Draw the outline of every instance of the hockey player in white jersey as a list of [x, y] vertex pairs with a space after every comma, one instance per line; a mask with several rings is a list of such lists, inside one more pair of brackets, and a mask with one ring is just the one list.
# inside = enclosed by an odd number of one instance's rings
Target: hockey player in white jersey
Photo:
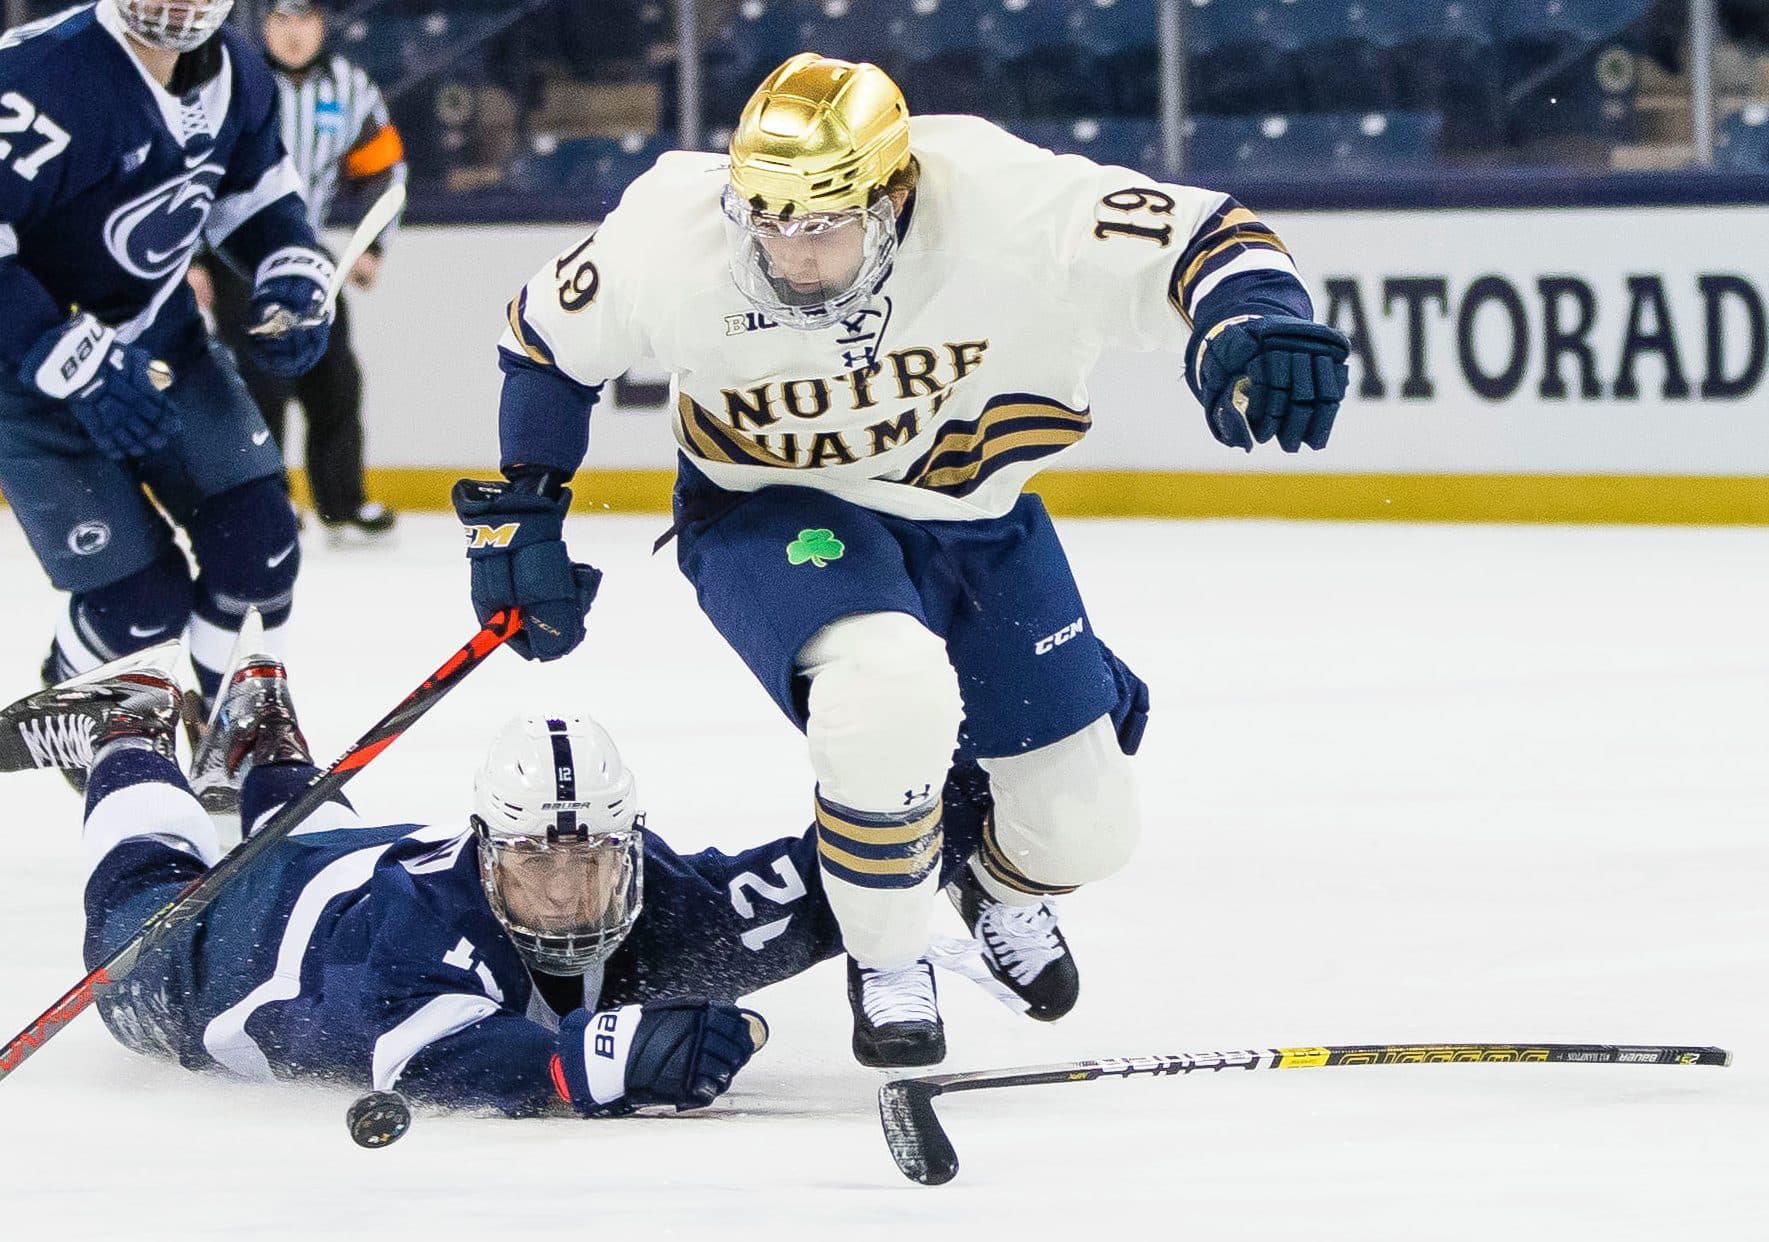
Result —
[[560, 534], [572, 476], [587, 452], [589, 415], [603, 384], [650, 356], [675, 375], [679, 560], [707, 615], [809, 741], [823, 880], [847, 949], [856, 1057], [872, 1065], [920, 1065], [942, 1060], [945, 1040], [926, 952], [941, 843], [942, 775], [956, 750], [989, 773], [996, 807], [974, 859], [949, 893], [985, 946], [993, 927], [1045, 938], [1037, 970], [990, 964], [1047, 1021], [1075, 1004], [1079, 977], [1046, 899], [1111, 875], [1131, 856], [1140, 820], [1129, 761], [1146, 718], [1147, 692], [1096, 636], [1045, 508], [1024, 483], [1089, 430], [1088, 372], [1107, 345], [1174, 353], [1220, 442], [1248, 450], [1275, 437], [1285, 451], [1325, 447], [1345, 386], [1346, 339], [1319, 322], [1283, 243], [1250, 211], [1224, 195], [1040, 150], [975, 117], [910, 117], [901, 92], [879, 69], [803, 53], [770, 74], [743, 111], [726, 158], [670, 152], [634, 184], [598, 232], [546, 264], [511, 303], [502, 343], [501, 464], [508, 481], [457, 486], [478, 611], [520, 604], [529, 619], [525, 656], [556, 659], [578, 644], [599, 574], [570, 560]]

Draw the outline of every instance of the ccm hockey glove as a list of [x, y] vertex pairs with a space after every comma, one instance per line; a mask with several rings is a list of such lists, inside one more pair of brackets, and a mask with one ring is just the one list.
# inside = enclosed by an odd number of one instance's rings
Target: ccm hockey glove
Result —
[[562, 524], [571, 502], [570, 488], [554, 488], [545, 473], [523, 473], [511, 482], [462, 479], [453, 487], [453, 504], [466, 530], [473, 606], [482, 625], [498, 610], [514, 606], [523, 609], [523, 626], [508, 644], [526, 659], [549, 661], [570, 653], [585, 637], [584, 620], [602, 579], [599, 569], [571, 561], [562, 536]]
[[172, 379], [170, 372], [154, 363], [146, 351], [118, 340], [115, 331], [85, 312], [39, 339], [21, 365], [20, 379], [46, 396], [64, 401], [102, 453], [116, 460], [144, 457], [165, 448], [180, 429], [179, 409], [163, 394]]
[[1295, 454], [1304, 443], [1317, 450], [1325, 447], [1347, 387], [1348, 340], [1336, 329], [1311, 320], [1290, 317], [1246, 315], [1227, 319], [1196, 337], [1186, 376], [1204, 409], [1211, 432], [1223, 444], [1251, 452], [1255, 442], [1264, 443], [1276, 436], [1283, 451]]
[[759, 1014], [726, 1004], [687, 998], [592, 1012], [580, 1009], [567, 1016], [560, 1026], [558, 1050], [550, 1061], [550, 1074], [558, 1095], [583, 1116], [621, 1116], [647, 1106], [668, 1105], [682, 1111], [705, 1107], [728, 1089], [734, 1076], [765, 1043], [769, 1030]]

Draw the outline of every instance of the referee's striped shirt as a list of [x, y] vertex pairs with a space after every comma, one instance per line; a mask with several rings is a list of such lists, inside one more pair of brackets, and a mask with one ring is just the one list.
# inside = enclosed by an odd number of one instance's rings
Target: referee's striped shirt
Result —
[[[311, 224], [317, 232], [326, 224], [342, 178], [358, 184], [372, 196], [406, 178], [403, 145], [380, 92], [363, 69], [337, 54], [318, 58], [306, 70], [292, 74], [271, 63], [278, 84], [282, 137], [302, 181]], [[384, 244], [396, 226], [390, 225], [379, 241]]]

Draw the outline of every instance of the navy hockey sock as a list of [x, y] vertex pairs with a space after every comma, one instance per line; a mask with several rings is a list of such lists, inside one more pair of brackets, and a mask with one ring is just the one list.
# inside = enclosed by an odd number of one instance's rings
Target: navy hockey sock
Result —
[[190, 628], [190, 654], [206, 704], [211, 704], [220, 687], [234, 641], [248, 608], [258, 608], [268, 633], [288, 622], [300, 557], [294, 513], [281, 480], [264, 477], [203, 501], [186, 524], [200, 569]]
[[[299, 794], [320, 772], [314, 765], [299, 763], [267, 763], [252, 766], [240, 790], [240, 820], [243, 830], [248, 834], [262, 823], [263, 819]], [[348, 799], [340, 792], [327, 801], [350, 811], [355, 811]]]
[[67, 609], [58, 622], [49, 665], [43, 670], [52, 685], [117, 658], [173, 638], [187, 625], [192, 609], [193, 588], [184, 556], [175, 549], [170, 549], [145, 569], [115, 583], [69, 597]]

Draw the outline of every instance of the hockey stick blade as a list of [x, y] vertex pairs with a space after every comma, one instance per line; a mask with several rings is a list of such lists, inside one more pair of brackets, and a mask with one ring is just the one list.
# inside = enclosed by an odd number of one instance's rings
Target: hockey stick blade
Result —
[[878, 1104], [887, 1145], [900, 1170], [911, 1179], [924, 1185], [941, 1185], [952, 1180], [958, 1172], [957, 1154], [934, 1112], [932, 1101], [940, 1092], [938, 1086], [908, 1078], [887, 1083], [879, 1089]]
[[0, 1050], [0, 1082], [63, 1028], [134, 971], [141, 957], [178, 929], [197, 920], [225, 886], [288, 835], [365, 766], [401, 736], [475, 668], [519, 631], [523, 621], [518, 609], [496, 612], [479, 632], [256, 831], [147, 920], [139, 930]]
[[296, 327], [315, 327], [330, 317], [355, 264], [405, 207], [408, 193], [403, 183], [395, 183], [371, 204], [351, 236], [334, 269], [320, 310], [310, 317], [298, 319], [285, 310], [247, 329], [248, 336], [281, 336]]
[[1142, 1076], [1178, 1076], [1203, 1071], [1318, 1068], [1335, 1066], [1458, 1063], [1514, 1063], [1638, 1064], [1729, 1067], [1732, 1054], [1715, 1046], [1491, 1043], [1319, 1046], [1170, 1054], [1078, 1061], [1050, 1065], [936, 1075], [895, 1080], [880, 1087], [879, 1109], [888, 1150], [904, 1176], [924, 1185], [942, 1185], [956, 1177], [959, 1157], [933, 1107], [934, 1098], [952, 1092]]
[[322, 318], [331, 313], [356, 263], [406, 206], [407, 186], [397, 181], [371, 204], [354, 231], [339, 259], [329, 286], [321, 314]]

